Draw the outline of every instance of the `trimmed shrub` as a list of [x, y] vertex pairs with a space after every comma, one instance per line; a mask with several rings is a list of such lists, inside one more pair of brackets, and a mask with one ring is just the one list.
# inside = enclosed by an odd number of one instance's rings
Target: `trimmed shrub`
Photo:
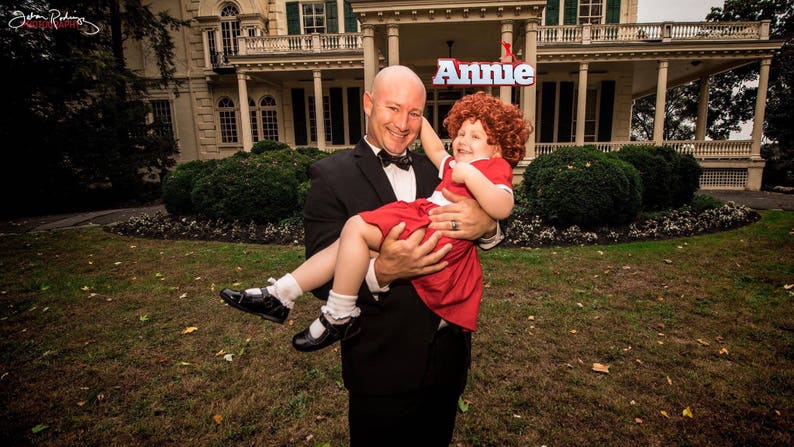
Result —
[[196, 210], [191, 199], [191, 194], [197, 180], [207, 175], [214, 170], [217, 165], [218, 160], [195, 160], [180, 165], [172, 172], [166, 175], [163, 181], [162, 190], [163, 200], [165, 207], [170, 214], [179, 215], [188, 215], [195, 214]]
[[551, 154], [543, 155], [534, 160], [524, 172], [523, 191], [530, 211], [550, 223], [563, 226], [576, 225], [585, 228], [591, 228], [609, 224], [621, 224], [633, 220], [641, 209], [642, 191], [642, 184], [637, 170], [629, 164], [602, 152], [591, 146], [561, 148]]
[[281, 150], [291, 148], [285, 143], [272, 140], [261, 140], [254, 144], [250, 152], [257, 155], [267, 152]]
[[618, 152], [614, 152], [613, 155], [635, 167], [638, 171], [643, 184], [643, 209], [650, 211], [661, 210], [670, 208], [672, 204], [672, 194], [670, 182], [672, 177], [672, 166], [666, 158], [656, 151], [656, 147], [648, 145], [638, 146], [623, 146]]
[[209, 218], [229, 221], [238, 220], [243, 222], [272, 223], [292, 215], [301, 209], [297, 199], [297, 191], [300, 166], [284, 163], [270, 156], [273, 153], [243, 157], [231, 157], [221, 160], [213, 172], [197, 180], [191, 196], [197, 215]]
[[655, 149], [671, 164], [671, 174], [669, 183], [671, 198], [671, 207], [676, 208], [691, 203], [695, 194], [699, 188], [700, 177], [703, 171], [697, 160], [690, 154], [682, 154], [675, 151], [672, 147], [666, 146], [662, 146]]

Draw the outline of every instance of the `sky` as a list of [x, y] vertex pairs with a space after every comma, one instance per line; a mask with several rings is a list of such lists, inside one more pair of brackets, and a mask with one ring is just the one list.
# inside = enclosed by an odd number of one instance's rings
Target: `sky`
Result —
[[639, 0], [638, 7], [638, 22], [681, 21], [704, 21], [705, 16], [710, 12], [711, 7], [722, 7], [725, 0]]

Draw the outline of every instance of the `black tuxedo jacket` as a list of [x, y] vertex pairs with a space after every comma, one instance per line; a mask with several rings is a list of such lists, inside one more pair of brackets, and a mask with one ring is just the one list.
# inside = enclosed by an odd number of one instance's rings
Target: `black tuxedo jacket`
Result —
[[[351, 392], [372, 395], [383, 395], [416, 391], [421, 385], [426, 372], [429, 347], [441, 319], [427, 308], [408, 281], [394, 281], [388, 293], [379, 295], [379, 300], [375, 300], [365, 284], [361, 287], [357, 304], [362, 310], [361, 323], [362, 331], [358, 336], [341, 343], [344, 384]], [[334, 242], [348, 218], [362, 211], [371, 210], [397, 199], [378, 158], [362, 139], [353, 150], [341, 151], [317, 162], [311, 168], [311, 187], [304, 209], [306, 256], [310, 256]], [[437, 169], [424, 154], [412, 153], [417, 183], [417, 198], [429, 196], [439, 182]], [[320, 299], [327, 299], [330, 283], [312, 292]]]

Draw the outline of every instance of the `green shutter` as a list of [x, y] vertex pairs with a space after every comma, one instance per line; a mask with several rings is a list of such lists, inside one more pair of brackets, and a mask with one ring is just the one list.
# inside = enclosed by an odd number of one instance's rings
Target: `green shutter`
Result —
[[325, 5], [326, 27], [326, 32], [334, 34], [339, 32], [338, 20], [337, 15], [337, 4], [336, 0], [326, 0]]
[[288, 30], [288, 34], [292, 35], [301, 34], [301, 32], [299, 6], [299, 2], [287, 2], [286, 5], [287, 20]]
[[607, 0], [606, 15], [606, 23], [620, 23], [620, 12], [621, 0]]
[[547, 0], [546, 10], [545, 25], [549, 26], [558, 25], [559, 23], [559, 0]]
[[347, 0], [344, 3], [344, 15], [345, 13], [344, 22], [344, 26], [345, 32], [357, 32], [358, 28], [357, 24], [357, 20], [354, 14], [351, 4]]
[[564, 24], [567, 25], [578, 24], [578, 0], [565, 0], [564, 13]]

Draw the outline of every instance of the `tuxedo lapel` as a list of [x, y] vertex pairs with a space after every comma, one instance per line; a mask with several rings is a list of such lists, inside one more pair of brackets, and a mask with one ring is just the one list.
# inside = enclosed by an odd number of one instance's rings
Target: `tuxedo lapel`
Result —
[[391, 185], [384, 171], [380, 160], [374, 153], [367, 143], [366, 144], [362, 138], [357, 145], [354, 150], [355, 157], [358, 168], [366, 179], [371, 185], [381, 201], [380, 205], [396, 201], [396, 197]]

